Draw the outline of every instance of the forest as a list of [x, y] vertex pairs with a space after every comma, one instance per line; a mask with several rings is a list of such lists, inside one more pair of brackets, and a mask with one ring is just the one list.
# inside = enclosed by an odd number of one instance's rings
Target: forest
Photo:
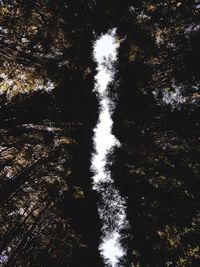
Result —
[[[0, 266], [5, 267], [174, 267], [200, 267], [200, 95], [199, 91], [200, 81], [200, 22], [200, 0], [117, 0], [0, 0]], [[104, 205], [104, 217], [112, 217], [106, 231], [112, 231], [115, 218], [101, 194], [93, 189], [92, 179], [94, 172], [91, 168], [92, 155], [96, 152], [93, 140], [95, 126], [98, 122], [101, 111], [99, 96], [94, 90], [98, 71], [97, 63], [94, 59], [94, 42], [112, 29], [115, 29], [115, 41], [118, 45], [116, 61], [109, 58], [104, 62], [108, 72], [112, 69], [113, 77], [106, 90], [113, 121], [112, 133], [120, 143], [108, 152], [106, 160], [106, 171], [110, 173], [115, 187], [126, 201], [125, 211], [129, 225], [119, 229], [120, 238], [119, 242], [125, 252], [115, 265], [104, 258], [99, 248], [102, 241], [103, 222], [99, 215], [99, 206]], [[102, 190], [108, 190], [109, 184], [104, 184]]]

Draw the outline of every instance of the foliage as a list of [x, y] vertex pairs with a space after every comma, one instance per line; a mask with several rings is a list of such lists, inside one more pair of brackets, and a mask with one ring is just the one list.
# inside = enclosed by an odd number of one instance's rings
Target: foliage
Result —
[[[114, 81], [109, 85], [108, 94], [116, 104], [113, 131], [121, 143], [121, 147], [111, 152], [108, 166], [115, 182], [115, 186], [127, 200], [127, 214], [131, 228], [122, 230], [121, 242], [127, 249], [127, 258], [121, 259], [120, 266], [173, 266], [187, 267], [200, 266], [199, 249], [199, 165], [199, 61], [199, 1], [153, 0], [149, 1], [77, 0], [49, 1], [1, 0], [0, 5], [0, 85], [1, 149], [0, 153], [1, 233], [1, 250], [0, 259], [7, 266], [103, 266], [98, 250], [101, 223], [97, 215], [97, 203], [102, 204], [91, 191], [90, 167], [92, 127], [97, 119], [98, 111], [98, 102], [93, 90], [96, 65], [92, 58], [93, 44], [97, 37], [112, 28], [116, 28], [116, 40], [120, 45], [118, 51], [118, 62], [110, 65], [110, 59], [102, 63], [109, 69], [116, 72]], [[110, 222], [111, 230], [116, 221], [110, 216], [109, 206], [104, 212]], [[109, 183], [104, 193], [113, 199], [108, 193], [110, 189]]]

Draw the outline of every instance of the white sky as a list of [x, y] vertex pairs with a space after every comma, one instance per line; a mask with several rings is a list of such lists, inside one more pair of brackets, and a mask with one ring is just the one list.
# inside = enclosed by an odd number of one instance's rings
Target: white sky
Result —
[[[93, 178], [96, 183], [97, 181], [105, 179], [104, 167], [105, 163], [104, 159], [106, 158], [106, 154], [109, 149], [117, 142], [116, 138], [111, 134], [112, 124], [111, 115], [109, 111], [108, 102], [109, 100], [104, 98], [101, 102], [101, 106], [103, 110], [100, 114], [99, 119], [99, 123], [95, 130], [95, 137], [94, 141], [97, 153], [97, 154], [93, 159], [93, 165], [98, 171], [97, 175]], [[116, 57], [116, 50], [118, 46], [114, 42], [114, 38], [108, 34], [104, 34], [95, 44], [94, 55], [95, 59], [98, 63], [98, 73], [95, 78], [96, 78], [97, 82], [96, 90], [103, 96], [108, 84], [111, 79], [110, 74], [101, 65], [103, 57], [107, 57], [111, 54], [114, 60]]]
[[[110, 100], [104, 97], [100, 103], [102, 108], [102, 112], [100, 113], [99, 122], [97, 126], [94, 131], [94, 142], [97, 153], [93, 156], [92, 163], [92, 168], [97, 169], [97, 174], [93, 177], [94, 183], [94, 189], [96, 184], [100, 181], [107, 181], [111, 178], [106, 175], [104, 171], [105, 162], [107, 151], [116, 144], [118, 144], [118, 142], [111, 132], [113, 122], [112, 122], [108, 104]], [[113, 36], [109, 34], [105, 34], [95, 43], [94, 50], [94, 57], [98, 64], [98, 74], [96, 75], [97, 85], [95, 89], [100, 93], [100, 96], [103, 96], [108, 84], [111, 79], [111, 74], [106, 71], [101, 65], [103, 57], [107, 58], [111, 54], [113, 59], [116, 60], [116, 50], [118, 46], [114, 41], [115, 41]], [[117, 266], [117, 258], [123, 256], [124, 252], [118, 243], [119, 235], [115, 230], [109, 239], [104, 239], [101, 244], [100, 248], [104, 257], [108, 259], [112, 265], [112, 267]], [[119, 223], [123, 224], [124, 218], [119, 218]], [[114, 34], [114, 30], [112, 33]]]

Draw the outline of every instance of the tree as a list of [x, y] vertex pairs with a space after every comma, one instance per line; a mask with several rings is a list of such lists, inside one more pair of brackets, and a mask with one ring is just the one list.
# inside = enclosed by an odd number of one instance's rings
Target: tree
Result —
[[[121, 266], [182, 266], [198, 266], [200, 261], [199, 254], [199, 193], [197, 189], [199, 185], [198, 161], [199, 147], [197, 140], [199, 133], [199, 98], [196, 90], [199, 86], [199, 68], [197, 67], [199, 56], [197, 49], [199, 28], [197, 22], [198, 10], [195, 3], [189, 2], [165, 1], [161, 3], [157, 1], [142, 1], [131, 6], [126, 16], [120, 19], [117, 28], [117, 39], [121, 44], [119, 50], [115, 81], [110, 86], [110, 96], [118, 103], [113, 117], [115, 123], [113, 131], [121, 143], [121, 147], [115, 150], [111, 155], [109, 161], [114, 163], [107, 167], [113, 172], [113, 177], [121, 193], [127, 200], [127, 214], [130, 225], [130, 229], [122, 231], [122, 243], [127, 248], [128, 256], [122, 260]], [[191, 59], [195, 59], [193, 65]]]

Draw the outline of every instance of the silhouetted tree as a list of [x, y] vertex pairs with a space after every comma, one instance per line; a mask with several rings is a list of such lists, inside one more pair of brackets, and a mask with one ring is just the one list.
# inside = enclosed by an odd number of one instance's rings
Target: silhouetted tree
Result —
[[115, 124], [114, 131], [121, 143], [121, 147], [117, 149], [110, 156], [109, 161], [114, 163], [107, 167], [112, 171], [112, 175], [121, 193], [127, 200], [127, 214], [130, 225], [130, 229], [122, 231], [122, 243], [127, 249], [129, 255], [120, 262], [121, 266], [198, 266], [200, 262], [199, 253], [199, 235], [200, 231], [199, 216], [199, 165], [198, 161], [199, 155], [198, 137], [200, 132], [198, 119], [199, 115], [199, 96], [198, 92], [199, 82], [199, 53], [198, 49], [199, 29], [197, 18], [199, 11], [198, 2], [186, 1], [149, 1], [136, 2], [129, 7], [129, 11], [117, 26], [117, 37], [120, 44], [115, 80], [110, 86], [110, 95], [117, 104], [116, 110], [113, 116]]

